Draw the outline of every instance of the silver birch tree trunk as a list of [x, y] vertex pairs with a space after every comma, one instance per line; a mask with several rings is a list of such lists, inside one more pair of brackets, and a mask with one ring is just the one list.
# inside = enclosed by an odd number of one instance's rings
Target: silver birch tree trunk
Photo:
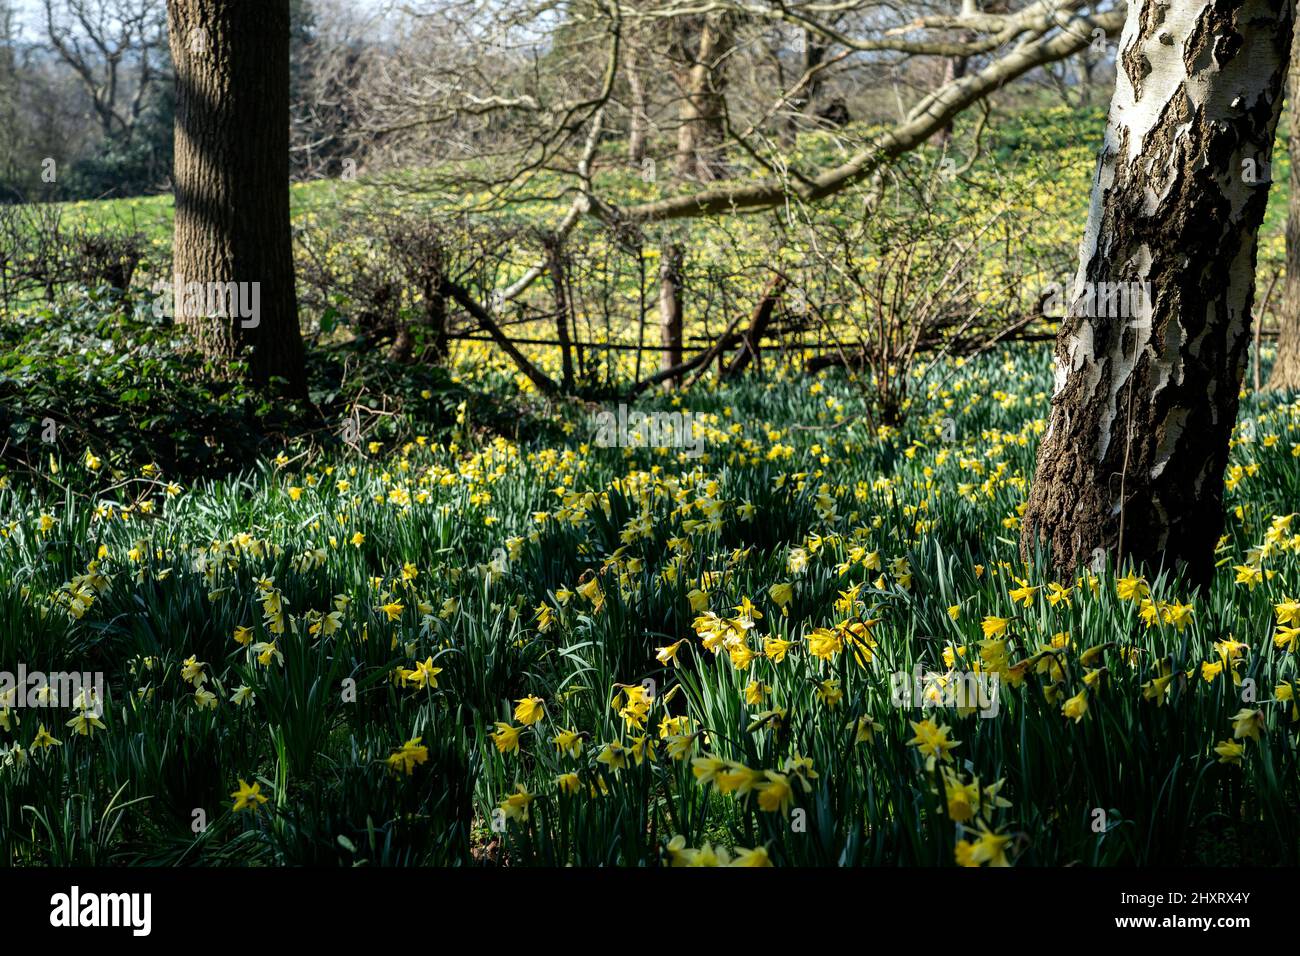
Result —
[[1064, 577], [1101, 556], [1182, 570], [1191, 582], [1205, 584], [1213, 573], [1213, 552], [1222, 528], [1223, 476], [1247, 358], [1258, 232], [1267, 199], [1272, 146], [1286, 79], [1292, 30], [1292, 0], [1132, 0], [1119, 42], [1117, 81], [1097, 168], [1070, 309], [1058, 332], [1054, 397], [1023, 522], [1021, 547], [1026, 556], [1046, 544], [1057, 573]]

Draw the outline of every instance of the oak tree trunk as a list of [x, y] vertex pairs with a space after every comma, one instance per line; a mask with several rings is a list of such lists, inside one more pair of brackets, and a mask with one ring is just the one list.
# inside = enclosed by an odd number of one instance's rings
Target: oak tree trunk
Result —
[[[305, 395], [304, 351], [298, 321], [289, 209], [289, 164], [290, 0], [168, 0], [169, 34], [176, 81], [174, 185], [174, 277], [177, 314], [203, 352], [216, 361], [247, 360], [250, 380], [259, 387], [282, 378], [290, 394]], [[214, 298], [201, 290], [226, 289], [239, 296], [245, 309], [213, 308]]]
[[1297, 31], [1292, 50], [1288, 94], [1288, 118], [1290, 163], [1288, 211], [1286, 227], [1286, 258], [1282, 292], [1277, 356], [1267, 384], [1268, 389], [1289, 390], [1300, 389], [1300, 31]]
[[1290, 48], [1293, 0], [1133, 0], [1120, 41], [1117, 82], [1098, 165], [1071, 309], [1061, 324], [1056, 347], [1056, 382], [1049, 423], [1038, 454], [1037, 471], [1023, 519], [1022, 549], [1027, 559], [1039, 544], [1047, 544], [1055, 570], [1063, 576], [1102, 556], [1185, 570], [1190, 583], [1208, 583], [1222, 524], [1223, 476], [1247, 357], [1258, 232], [1268, 195], [1268, 171]]

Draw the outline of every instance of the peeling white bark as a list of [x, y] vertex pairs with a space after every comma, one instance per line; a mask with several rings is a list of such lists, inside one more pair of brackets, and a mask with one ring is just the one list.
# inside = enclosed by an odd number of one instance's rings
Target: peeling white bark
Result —
[[[1246, 356], [1258, 229], [1267, 196], [1268, 167], [1290, 45], [1292, 0], [1148, 0], [1130, 5], [1119, 43], [1117, 81], [1093, 187], [1071, 308], [1058, 339], [1053, 408], [1025, 521], [1025, 547], [1046, 540], [1061, 567], [1077, 564], [1099, 546], [1145, 559], [1192, 562], [1202, 577], [1221, 523], [1221, 479]], [[1098, 311], [1109, 299], [1093, 293], [1125, 282], [1151, 290], [1139, 314]]]

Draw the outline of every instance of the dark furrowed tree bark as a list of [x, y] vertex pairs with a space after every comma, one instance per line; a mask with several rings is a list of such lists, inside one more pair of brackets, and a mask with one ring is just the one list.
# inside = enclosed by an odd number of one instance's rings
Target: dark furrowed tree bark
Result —
[[[174, 272], [177, 314], [203, 352], [217, 361], [247, 359], [249, 379], [259, 387], [281, 378], [292, 395], [306, 394], [304, 351], [298, 320], [289, 208], [289, 96], [290, 0], [168, 0], [170, 39], [176, 77]], [[257, 315], [245, 318], [191, 309], [187, 291], [195, 286], [241, 284], [250, 300], [256, 288]]]
[[1277, 356], [1267, 384], [1269, 390], [1300, 390], [1300, 30], [1293, 40], [1288, 93], [1288, 123], [1291, 158], [1289, 182], [1288, 214], [1286, 228], [1286, 259], [1283, 283]]
[[1192, 584], [1206, 584], [1212, 576], [1214, 547], [1222, 530], [1223, 478], [1248, 348], [1257, 236], [1267, 200], [1267, 173], [1287, 68], [1292, 26], [1292, 0], [1145, 0], [1130, 6], [1119, 46], [1119, 69], [1075, 284], [1075, 300], [1057, 336], [1055, 394], [1023, 523], [1022, 550], [1027, 559], [1041, 543], [1048, 546], [1055, 570], [1064, 577], [1097, 555], [1184, 570]]

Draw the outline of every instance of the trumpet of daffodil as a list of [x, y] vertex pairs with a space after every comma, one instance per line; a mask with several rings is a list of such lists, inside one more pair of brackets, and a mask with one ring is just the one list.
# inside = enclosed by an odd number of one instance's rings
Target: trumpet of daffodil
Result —
[[1286, 703], [1291, 703], [1290, 714], [1290, 720], [1294, 722], [1300, 719], [1300, 702], [1297, 702], [1294, 682], [1284, 682], [1274, 687], [1274, 699]]
[[629, 738], [627, 750], [632, 759], [635, 766], [640, 766], [644, 760], [648, 759], [653, 762], [656, 760], [657, 746], [655, 739], [646, 734]]
[[570, 795], [575, 795], [579, 792], [581, 784], [580, 778], [577, 773], [568, 772], [556, 776], [555, 781], [558, 790], [562, 793]]
[[520, 736], [524, 728], [512, 726], [500, 721], [494, 723], [496, 730], [490, 735], [493, 742], [501, 754], [518, 753], [520, 746]]
[[246, 647], [251, 643], [253, 636], [253, 628], [244, 626], [237, 626], [234, 631], [233, 638], [240, 645]]
[[260, 783], [249, 784], [240, 777], [238, 790], [229, 795], [234, 799], [233, 812], [239, 812], [245, 810], [255, 811], [262, 805], [268, 802], [268, 798], [260, 792]]
[[514, 719], [525, 726], [531, 726], [541, 721], [545, 715], [545, 705], [542, 698], [530, 695], [516, 701], [517, 706], [514, 711]]
[[[1153, 678], [1142, 685], [1142, 695], [1145, 700], [1154, 700], [1158, 707], [1162, 705], [1172, 691], [1172, 682], [1175, 676], [1172, 672]], [[1167, 670], [1168, 662], [1161, 662], [1161, 670]]]
[[597, 612], [602, 608], [605, 598], [598, 579], [594, 576], [585, 583], [579, 585], [576, 590], [578, 594], [592, 604], [593, 612]]
[[756, 847], [752, 849], [737, 848], [730, 866], [735, 867], [764, 868], [773, 866], [765, 847]]
[[846, 725], [846, 729], [852, 729], [854, 733], [854, 744], [860, 744], [868, 743], [874, 739], [874, 735], [884, 729], [882, 725], [874, 721], [870, 717], [862, 716]]
[[1245, 584], [1248, 589], [1252, 589], [1263, 580], [1263, 574], [1262, 569], [1258, 566], [1246, 564], [1240, 564], [1234, 566], [1233, 570], [1236, 572], [1235, 583], [1240, 584]]
[[790, 583], [778, 583], [772, 585], [769, 589], [769, 595], [778, 608], [785, 612], [793, 597], [793, 585]]

